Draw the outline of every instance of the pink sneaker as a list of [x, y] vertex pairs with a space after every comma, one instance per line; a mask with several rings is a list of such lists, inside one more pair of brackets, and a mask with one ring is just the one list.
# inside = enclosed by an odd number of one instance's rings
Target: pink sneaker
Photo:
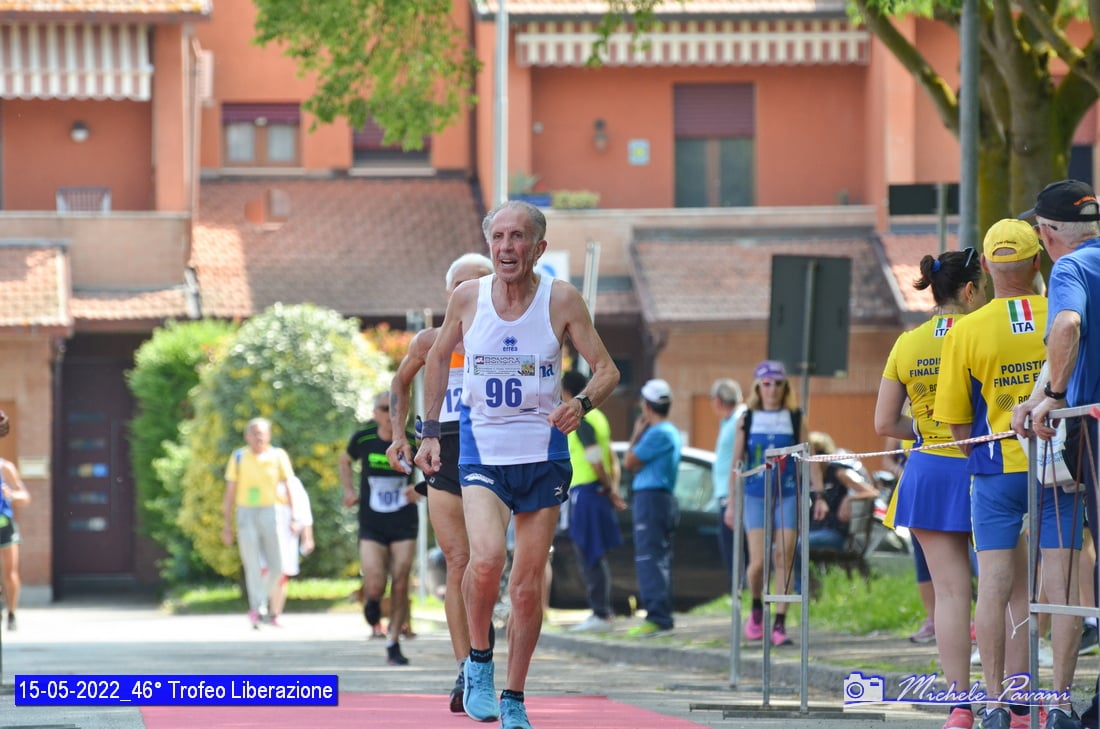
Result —
[[973, 711], [960, 708], [955, 708], [950, 713], [942, 729], [972, 729], [974, 722]]
[[258, 611], [254, 610], [250, 610], [248, 614], [249, 621], [253, 629], [259, 629], [261, 620], [260, 616]]
[[921, 625], [918, 630], [908, 637], [911, 642], [917, 644], [926, 644], [935, 642], [935, 632], [933, 618], [927, 618]]
[[771, 640], [773, 646], [777, 647], [787, 645], [792, 645], [792, 640], [788, 637], [784, 627], [780, 626], [776, 626], [772, 631]]
[[758, 620], [754, 616], [750, 615], [744, 626], [744, 635], [749, 640], [761, 640], [763, 637], [763, 628], [762, 619]]

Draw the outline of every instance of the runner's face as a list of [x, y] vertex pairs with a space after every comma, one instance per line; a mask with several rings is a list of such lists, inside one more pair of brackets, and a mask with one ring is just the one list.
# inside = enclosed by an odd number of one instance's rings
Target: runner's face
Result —
[[765, 408], [770, 410], [778, 408], [782, 402], [783, 397], [785, 393], [785, 381], [781, 379], [769, 379], [758, 382], [758, 389]]
[[490, 228], [488, 242], [495, 272], [499, 279], [507, 283], [518, 282], [530, 276], [536, 262], [546, 248], [546, 241], [535, 241], [531, 239], [530, 222], [527, 215], [523, 210], [515, 208], [505, 208], [496, 214]]

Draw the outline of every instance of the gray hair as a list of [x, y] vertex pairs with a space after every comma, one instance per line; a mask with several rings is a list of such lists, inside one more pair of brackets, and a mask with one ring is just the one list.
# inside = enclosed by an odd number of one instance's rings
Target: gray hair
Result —
[[[1049, 220], [1048, 229], [1051, 235], [1064, 245], [1071, 248], [1076, 248], [1078, 244], [1086, 240], [1100, 236], [1100, 221], [1072, 221], [1068, 222]], [[1048, 219], [1037, 216], [1035, 221], [1048, 222]]]
[[372, 403], [374, 407], [380, 407], [384, 405], [389, 405], [390, 397], [390, 393], [387, 389], [376, 394]]
[[726, 405], [735, 406], [741, 403], [743, 398], [742, 391], [740, 385], [733, 379], [726, 378], [717, 380], [711, 386], [710, 396], [719, 400]]
[[262, 429], [269, 433], [272, 431], [272, 424], [270, 420], [263, 417], [257, 417], [248, 421], [245, 431], [246, 432], [256, 429]]
[[491, 260], [485, 255], [471, 252], [462, 255], [453, 261], [447, 271], [445, 277], [445, 285], [448, 292], [454, 289], [454, 279], [458, 272], [461, 268], [468, 265], [477, 266], [484, 270], [485, 274], [493, 273], [493, 265]]
[[506, 209], [520, 209], [526, 213], [529, 221], [527, 230], [535, 243], [542, 241], [545, 237], [547, 226], [545, 215], [537, 206], [522, 200], [508, 200], [495, 207], [485, 216], [482, 226], [484, 236], [487, 243], [489, 242], [490, 232], [493, 221], [498, 213]]

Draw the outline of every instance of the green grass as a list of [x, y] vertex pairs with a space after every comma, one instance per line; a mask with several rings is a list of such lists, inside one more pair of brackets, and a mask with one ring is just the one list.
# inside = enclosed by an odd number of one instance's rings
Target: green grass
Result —
[[[812, 625], [826, 630], [862, 635], [878, 632], [906, 636], [918, 627], [924, 616], [912, 572], [873, 569], [870, 585], [856, 574], [850, 580], [841, 569], [833, 568], [822, 573], [817, 598], [810, 603]], [[360, 584], [357, 578], [340, 579], [291, 579], [286, 612], [356, 612], [361, 609], [352, 596]], [[247, 611], [247, 604], [239, 585], [227, 582], [213, 585], [191, 586], [176, 589], [164, 600], [163, 607], [173, 614], [211, 614]], [[731, 598], [727, 595], [691, 610], [696, 615], [729, 616]], [[413, 608], [442, 611], [442, 602], [430, 594], [422, 603], [413, 591]], [[799, 607], [795, 604], [789, 608], [788, 623], [792, 628], [800, 625]], [[747, 614], [751, 605], [746, 591], [742, 605], [742, 614]]]
[[[286, 612], [357, 612], [361, 609], [353, 594], [361, 584], [357, 578], [341, 579], [294, 579], [290, 581]], [[229, 582], [210, 585], [182, 587], [172, 592], [163, 603], [164, 608], [174, 614], [214, 614], [247, 611], [247, 603], [239, 585]], [[422, 604], [413, 593], [414, 610], [419, 607], [437, 609], [442, 609], [442, 603], [436, 598], [429, 595]]]
[[[858, 635], [882, 632], [898, 635], [907, 635], [917, 628], [924, 615], [912, 573], [873, 570], [869, 584], [855, 573], [850, 580], [841, 568], [831, 568], [821, 574], [816, 600], [811, 600], [809, 609], [813, 625], [822, 629]], [[691, 613], [706, 615], [729, 615], [731, 598], [727, 595], [697, 608]], [[788, 625], [796, 626], [800, 625], [800, 610], [797, 604], [791, 604], [788, 614]], [[746, 615], [751, 606], [747, 591], [743, 596], [742, 615]]]
[[917, 628], [925, 616], [913, 575], [909, 573], [897, 574], [873, 572], [869, 583], [857, 576], [849, 580], [842, 570], [832, 569], [823, 574], [818, 598], [811, 606], [814, 624], [826, 629], [860, 635], [876, 632], [885, 632], [897, 635], [907, 635]]

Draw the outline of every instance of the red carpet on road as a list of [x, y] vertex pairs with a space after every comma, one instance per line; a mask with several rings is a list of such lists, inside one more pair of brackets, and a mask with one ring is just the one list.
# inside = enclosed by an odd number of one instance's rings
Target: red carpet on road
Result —
[[[240, 729], [322, 727], [337, 729], [370, 727], [374, 729], [433, 729], [437, 727], [467, 729], [482, 726], [499, 726], [499, 722], [476, 724], [463, 714], [451, 714], [447, 709], [446, 697], [439, 695], [347, 694], [341, 693], [338, 707], [143, 707], [141, 713], [147, 729], [193, 729], [197, 727]], [[699, 724], [659, 714], [597, 696], [531, 697], [526, 699], [529, 717], [535, 729], [586, 729], [597, 726], [601, 729], [698, 729]]]

